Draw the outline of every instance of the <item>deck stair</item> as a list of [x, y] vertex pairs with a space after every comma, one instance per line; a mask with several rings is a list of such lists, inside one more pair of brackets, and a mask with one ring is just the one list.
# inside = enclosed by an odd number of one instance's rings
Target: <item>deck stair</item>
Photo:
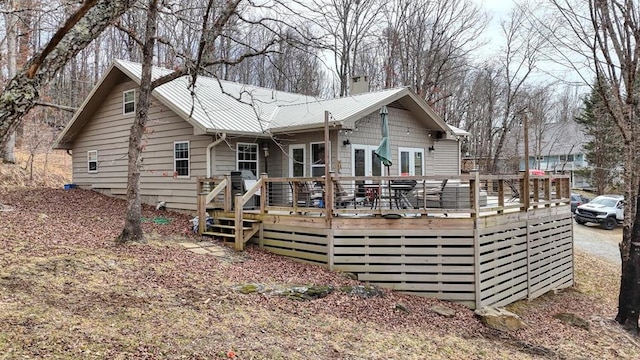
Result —
[[[209, 227], [207, 231], [203, 232], [203, 235], [211, 236], [219, 240], [227, 242], [235, 242], [236, 230], [235, 219], [232, 217], [215, 217], [214, 224]], [[242, 235], [241, 237], [244, 244], [251, 239], [260, 229], [260, 220], [246, 218], [242, 218]]]

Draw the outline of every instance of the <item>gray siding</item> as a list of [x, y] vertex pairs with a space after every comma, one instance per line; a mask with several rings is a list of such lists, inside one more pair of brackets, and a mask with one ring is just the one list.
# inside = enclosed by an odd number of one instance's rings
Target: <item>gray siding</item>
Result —
[[430, 162], [432, 166], [433, 175], [459, 175], [460, 173], [461, 163], [459, 151], [459, 142], [454, 140], [440, 140], [435, 142], [434, 146], [435, 150], [429, 154], [427, 154], [427, 159], [430, 155], [433, 159]]
[[[193, 127], [155, 100], [149, 114], [148, 132], [145, 136], [146, 145], [143, 154], [141, 174], [141, 194], [145, 203], [154, 204], [158, 201], [166, 201], [168, 207], [187, 210], [196, 210], [196, 177], [206, 175], [206, 158], [205, 149], [211, 141], [211, 136], [193, 135]], [[134, 114], [122, 115], [122, 91], [137, 87], [132, 81], [116, 86], [75, 140], [73, 148], [73, 181], [80, 186], [93, 189], [114, 195], [125, 195], [127, 184], [127, 158], [129, 130], [134, 119]], [[190, 178], [173, 178], [173, 141], [190, 141]], [[98, 150], [98, 173], [88, 173], [87, 164], [87, 152], [91, 150]]]
[[[311, 177], [311, 143], [315, 143], [324, 142], [324, 132], [320, 131], [315, 132], [310, 132], [293, 134], [287, 138], [284, 146], [277, 151], [276, 158], [277, 163], [273, 169], [271, 167], [271, 161], [269, 164], [269, 176], [274, 177], [289, 177], [289, 145], [304, 145], [306, 154], [305, 162], [306, 176]], [[335, 146], [338, 144], [336, 130], [330, 131], [331, 153], [331, 171], [338, 173], [339, 164], [338, 157], [343, 155], [339, 152], [342, 145], [342, 140], [339, 141], [339, 146]], [[282, 172], [275, 172], [279, 170]]]
[[[425, 157], [425, 175], [429, 176], [438, 175], [460, 175], [460, 164], [458, 146], [458, 142], [450, 140], [435, 140], [433, 136], [429, 136], [430, 132], [424, 126], [412, 113], [406, 110], [388, 107], [389, 115], [389, 121], [390, 141], [392, 149], [392, 160], [393, 164], [390, 168], [390, 175], [399, 175], [399, 147], [423, 149]], [[349, 139], [351, 144], [378, 146], [381, 140], [381, 118], [377, 111], [358, 121], [358, 129], [352, 129], [351, 135], [341, 134], [336, 134], [339, 154], [341, 161], [341, 169], [340, 174], [351, 177], [352, 173], [351, 155], [352, 151], [351, 146], [343, 146], [343, 141]], [[432, 152], [427, 151], [430, 146], [434, 146], [436, 150]]]
[[[196, 178], [207, 175], [207, 159], [206, 148], [214, 139], [210, 135], [194, 135], [192, 126], [159, 102], [155, 100], [151, 108], [141, 171], [141, 193], [144, 202], [152, 205], [164, 200], [169, 208], [188, 210], [196, 210]], [[115, 86], [75, 140], [73, 147], [73, 181], [80, 186], [97, 190], [112, 195], [125, 195], [127, 184], [127, 158], [129, 130], [134, 120], [134, 114], [122, 115], [122, 92], [137, 87], [133, 82], [129, 81]], [[457, 141], [443, 140], [435, 141], [417, 118], [408, 111], [389, 107], [390, 135], [394, 165], [389, 169], [392, 175], [398, 175], [398, 147], [419, 148], [424, 150], [426, 175], [459, 175], [459, 157]], [[258, 144], [258, 162], [259, 172], [264, 172], [267, 160], [269, 177], [289, 176], [289, 144], [304, 144], [306, 151], [306, 166], [307, 176], [311, 175], [311, 160], [310, 143], [324, 142], [324, 133], [319, 131], [280, 136], [281, 148], [269, 141], [270, 155], [265, 159], [262, 144], [268, 139], [252, 138], [228, 138], [211, 150], [211, 170], [213, 175], [227, 174], [237, 169], [236, 146], [238, 142]], [[331, 150], [331, 168], [337, 175], [352, 176], [351, 161], [352, 147], [342, 143], [348, 139], [353, 144], [378, 146], [381, 138], [380, 115], [375, 112], [358, 121], [359, 127], [348, 135], [339, 133], [337, 127], [330, 130]], [[190, 141], [190, 178], [173, 178], [173, 141]], [[91, 150], [98, 150], [98, 173], [88, 173], [87, 152]], [[437, 149], [433, 153], [426, 150], [433, 145]]]

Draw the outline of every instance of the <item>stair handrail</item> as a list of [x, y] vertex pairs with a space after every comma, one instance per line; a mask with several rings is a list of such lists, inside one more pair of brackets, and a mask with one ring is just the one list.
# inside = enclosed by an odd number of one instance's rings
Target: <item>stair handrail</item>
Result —
[[257, 194], [258, 191], [262, 189], [263, 178], [259, 178], [254, 185], [250, 188], [246, 190], [245, 194], [243, 194], [242, 199], [242, 205], [246, 204], [253, 196]]
[[236, 251], [242, 251], [244, 247], [243, 219], [243, 210], [244, 206], [253, 196], [257, 194], [258, 190], [262, 190], [263, 179], [259, 178], [253, 186], [246, 191], [244, 195], [236, 195], [234, 199], [235, 211], [235, 225], [234, 234], [235, 236], [234, 247]]
[[205, 200], [206, 200], [206, 204], [208, 204], [219, 194], [223, 191], [227, 185], [227, 179], [223, 179], [212, 191], [208, 193]]

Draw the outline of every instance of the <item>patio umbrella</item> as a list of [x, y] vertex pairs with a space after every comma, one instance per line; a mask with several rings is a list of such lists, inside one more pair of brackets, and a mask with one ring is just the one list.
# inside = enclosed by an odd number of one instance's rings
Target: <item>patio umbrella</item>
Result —
[[378, 147], [374, 152], [380, 159], [385, 167], [387, 167], [387, 175], [389, 175], [389, 168], [392, 164], [391, 151], [389, 136], [388, 115], [388, 111], [386, 106], [382, 106], [380, 111], [381, 119], [381, 123], [382, 139]]
[[[388, 111], [386, 106], [382, 106], [380, 110], [381, 120], [381, 125], [382, 139], [378, 147], [374, 152], [381, 161], [387, 170], [387, 176], [391, 175], [390, 174], [390, 167], [392, 164], [391, 153], [391, 149], [389, 136], [388, 115]], [[391, 192], [390, 188], [391, 184], [389, 182], [389, 195]]]

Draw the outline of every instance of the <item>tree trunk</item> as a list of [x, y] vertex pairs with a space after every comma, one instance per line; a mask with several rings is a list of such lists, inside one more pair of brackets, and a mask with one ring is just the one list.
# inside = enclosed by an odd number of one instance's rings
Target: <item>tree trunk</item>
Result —
[[[615, 319], [619, 324], [623, 325], [625, 329], [632, 330], [638, 333], [640, 329], [638, 323], [640, 312], [640, 271], [640, 212], [636, 210], [640, 207], [640, 196], [635, 194], [640, 194], [640, 187], [635, 179], [637, 175], [637, 169], [633, 166], [636, 153], [634, 150], [637, 140], [630, 142], [625, 140], [625, 163], [629, 166], [624, 170], [632, 174], [625, 173], [625, 197], [630, 203], [625, 206], [625, 227], [623, 230], [623, 240], [620, 244], [621, 261], [622, 265], [621, 270], [621, 279], [619, 295], [619, 303], [618, 312]], [[634, 220], [631, 227], [627, 226], [627, 217], [632, 217]], [[631, 190], [635, 187], [634, 185], [638, 186], [638, 192], [634, 194]], [[635, 202], [632, 202], [632, 196], [635, 196]]]
[[[18, 33], [18, 5], [13, 1], [8, 1], [7, 5], [9, 9], [4, 15], [5, 21], [6, 43], [7, 52], [6, 56], [7, 60], [8, 79], [16, 75], [17, 71]], [[15, 155], [16, 133], [14, 130], [10, 134], [7, 140], [0, 149], [0, 156], [2, 159], [3, 163], [7, 163], [16, 164]]]
[[152, 78], [153, 53], [155, 42], [157, 11], [157, 0], [150, 0], [147, 15], [144, 45], [142, 49], [143, 55], [142, 70], [139, 95], [137, 102], [136, 118], [131, 128], [129, 140], [128, 161], [127, 206], [127, 214], [123, 230], [116, 242], [121, 243], [145, 241], [141, 223], [140, 173], [143, 145], [142, 138], [147, 121], [152, 89]]
[[0, 98], [0, 148], [3, 148], [12, 133], [18, 126], [21, 118], [34, 106], [39, 97], [39, 89], [56, 75], [65, 65], [71, 59], [87, 46], [110, 25], [135, 3], [135, 0], [123, 0], [119, 1], [101, 0], [86, 13], [64, 36], [53, 48], [46, 46], [44, 51], [34, 55], [16, 75], [9, 81]]
[[640, 291], [636, 285], [640, 277], [640, 244], [636, 242], [632, 242], [629, 260], [623, 262], [622, 267], [622, 272], [619, 297], [619, 303], [618, 312], [615, 319], [619, 324], [623, 325], [626, 330], [634, 330], [637, 334], [639, 330], [638, 325], [640, 306]]

